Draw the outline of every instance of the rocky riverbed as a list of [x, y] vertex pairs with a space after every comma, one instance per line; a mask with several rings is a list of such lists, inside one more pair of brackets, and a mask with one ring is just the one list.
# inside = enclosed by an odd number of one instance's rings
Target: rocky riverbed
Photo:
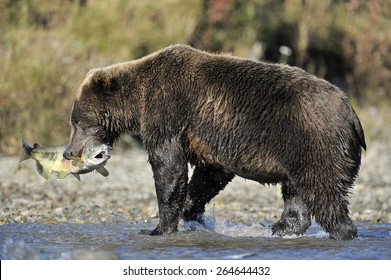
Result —
[[[124, 149], [118, 148], [113, 151], [112, 157], [106, 166], [110, 173], [109, 177], [105, 178], [96, 173], [82, 175], [81, 182], [70, 176], [62, 180], [56, 180], [54, 174], [49, 181], [45, 181], [37, 173], [34, 161], [30, 160], [19, 165], [19, 157], [0, 157], [0, 224], [25, 223], [42, 223], [46, 224], [69, 223], [135, 223], [148, 222], [157, 223], [157, 205], [151, 169], [147, 161], [147, 157], [143, 148]], [[363, 155], [362, 168], [350, 199], [350, 210], [354, 222], [391, 223], [391, 142], [379, 140], [370, 142], [368, 151]], [[206, 215], [213, 215], [216, 220], [224, 220], [232, 222], [260, 222], [277, 221], [282, 212], [283, 205], [279, 186], [263, 186], [251, 181], [236, 177], [208, 206]]]

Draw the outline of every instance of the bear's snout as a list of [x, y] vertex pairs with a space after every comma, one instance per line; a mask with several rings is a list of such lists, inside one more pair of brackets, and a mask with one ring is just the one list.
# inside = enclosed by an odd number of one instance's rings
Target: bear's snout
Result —
[[68, 160], [71, 160], [72, 159], [73, 155], [72, 151], [68, 150], [65, 150], [63, 154], [63, 157]]

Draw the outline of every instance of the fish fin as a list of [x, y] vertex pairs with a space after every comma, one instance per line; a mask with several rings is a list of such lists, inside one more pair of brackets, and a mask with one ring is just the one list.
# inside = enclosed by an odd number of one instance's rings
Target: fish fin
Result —
[[23, 154], [20, 159], [19, 162], [22, 162], [23, 161], [31, 158], [31, 154], [29, 154], [25, 151], [24, 150]]
[[47, 180], [49, 179], [52, 172], [51, 170], [45, 169], [44, 168], [37, 160], [36, 164], [38, 173], [44, 178]]
[[99, 168], [95, 170], [102, 175], [102, 176], [107, 177], [109, 174], [108, 170], [106, 168], [102, 167]]
[[43, 167], [37, 160], [36, 162], [36, 166], [37, 170], [40, 175], [43, 173]]
[[22, 139], [23, 154], [20, 160], [21, 163], [23, 161], [29, 159], [32, 157], [32, 152], [34, 149], [34, 148], [29, 146], [26, 141], [21, 132], [20, 132]]
[[76, 173], [72, 173], [73, 176], [79, 181], [81, 181], [80, 176], [80, 175]]
[[61, 172], [59, 172], [57, 176], [57, 179], [61, 180], [59, 179], [64, 179], [65, 177], [69, 175], [69, 172], [63, 171]]

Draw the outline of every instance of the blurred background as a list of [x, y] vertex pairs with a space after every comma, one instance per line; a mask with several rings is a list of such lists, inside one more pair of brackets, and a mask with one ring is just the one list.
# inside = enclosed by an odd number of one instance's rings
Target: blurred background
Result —
[[[298, 66], [337, 85], [347, 93], [363, 124], [369, 149], [372, 141], [377, 140], [389, 143], [391, 128], [390, 102], [391, 98], [391, 1], [387, 0], [250, 0], [246, 1], [236, 0], [143, 0], [0, 0], [0, 155], [21, 155], [21, 131], [30, 143], [37, 142], [45, 146], [67, 144], [69, 135], [68, 116], [72, 99], [89, 69], [138, 58], [172, 44], [188, 44], [200, 49], [215, 52], [227, 52], [243, 57]], [[119, 145], [127, 146], [126, 135]], [[388, 153], [391, 144], [386, 145]]]

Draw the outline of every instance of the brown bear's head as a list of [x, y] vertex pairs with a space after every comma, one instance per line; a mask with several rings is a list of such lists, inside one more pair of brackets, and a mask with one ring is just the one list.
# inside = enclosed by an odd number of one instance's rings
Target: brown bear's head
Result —
[[73, 101], [70, 116], [70, 123], [72, 131], [70, 138], [70, 143], [63, 155], [66, 159], [76, 158], [80, 157], [87, 142], [91, 140], [97, 140], [111, 147], [120, 134], [119, 129], [114, 129], [113, 124], [119, 122], [112, 122], [116, 115], [116, 109], [115, 96], [117, 92], [117, 82], [108, 71], [93, 69], [88, 73], [86, 78], [78, 90], [77, 95]]

